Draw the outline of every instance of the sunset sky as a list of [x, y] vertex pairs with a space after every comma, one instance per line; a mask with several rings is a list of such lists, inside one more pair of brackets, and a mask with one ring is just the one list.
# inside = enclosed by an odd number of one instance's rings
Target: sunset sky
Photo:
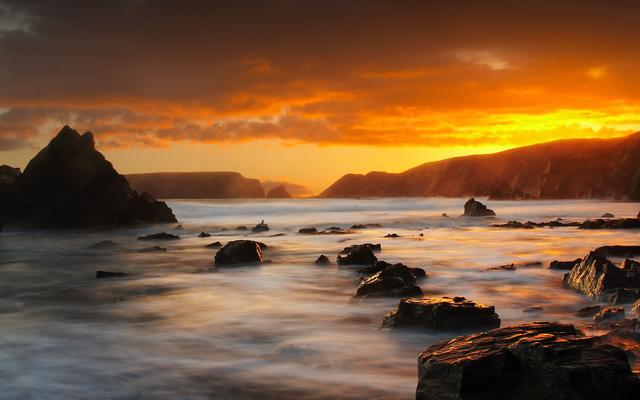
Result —
[[429, 160], [497, 150], [561, 138], [621, 136], [640, 130], [640, 1], [235, 1], [221, 2], [128, 0], [92, 1], [0, 1], [0, 163], [22, 167], [66, 123], [80, 131], [93, 130], [99, 147], [121, 172], [232, 170], [251, 177], [302, 183], [316, 193], [347, 172], [400, 171]]

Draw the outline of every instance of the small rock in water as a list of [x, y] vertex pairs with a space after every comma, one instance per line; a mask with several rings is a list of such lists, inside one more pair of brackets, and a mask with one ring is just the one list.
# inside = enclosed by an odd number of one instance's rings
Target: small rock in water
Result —
[[208, 248], [218, 248], [222, 247], [222, 246], [221, 242], [217, 241], [206, 245], [205, 247]]
[[361, 224], [351, 225], [350, 229], [355, 230], [362, 230], [367, 229], [367, 226]]
[[264, 259], [260, 242], [249, 240], [236, 240], [228, 243], [215, 254], [215, 262], [216, 266], [247, 264], [259, 264], [264, 262]]
[[418, 362], [418, 383], [415, 400], [492, 399], [529, 400], [534, 399], [557, 400], [580, 399], [585, 400], [634, 399], [640, 390], [640, 380], [631, 370], [627, 356], [622, 349], [608, 344], [604, 344], [583, 335], [571, 325], [545, 322], [538, 322], [502, 328], [443, 341], [432, 346], [420, 354]]
[[211, 237], [212, 235], [210, 233], [206, 232], [203, 232], [199, 233], [198, 237], [201, 238]]
[[421, 327], [436, 330], [486, 330], [498, 328], [501, 322], [493, 306], [487, 306], [467, 300], [463, 297], [444, 297], [442, 298], [425, 298], [417, 299], [409, 298], [401, 300], [396, 311], [389, 312], [384, 318], [382, 327]]
[[183, 228], [184, 227], [180, 224], [176, 226], [172, 229], [177, 230], [182, 230]]
[[97, 271], [96, 272], [96, 278], [99, 279], [108, 278], [123, 277], [128, 275], [127, 273], [121, 272], [116, 272], [99, 270]]
[[299, 229], [298, 233], [301, 234], [314, 234], [318, 232], [316, 228], [314, 227], [305, 227], [307, 228], [303, 228]]
[[522, 310], [523, 313], [540, 313], [544, 312], [544, 308], [541, 306], [530, 306], [532, 307], [527, 307]]
[[374, 265], [377, 261], [377, 257], [373, 253], [370, 247], [366, 245], [353, 245], [355, 246], [350, 246], [347, 255], [344, 256], [338, 255], [337, 260], [338, 265]]
[[444, 218], [449, 218], [448, 214], [446, 213], [442, 213], [441, 217], [442, 216]]
[[109, 240], [105, 240], [93, 244], [87, 247], [87, 249], [102, 250], [108, 249], [112, 249], [118, 247], [118, 245], [116, 242]]
[[577, 258], [577, 259], [570, 261], [561, 261], [555, 260], [550, 263], [549, 267], [550, 269], [559, 270], [571, 270], [575, 265], [579, 264], [582, 260], [581, 258]]
[[611, 322], [609, 321], [624, 319], [625, 315], [624, 308], [620, 307], [605, 307], [592, 318], [594, 322], [598, 323]]
[[491, 267], [486, 270], [490, 271], [497, 270], [511, 271], [515, 271], [516, 269], [516, 268], [515, 264], [512, 263], [510, 264], [495, 267]]
[[180, 237], [176, 235], [164, 232], [159, 232], [161, 233], [156, 233], [138, 237], [138, 240], [175, 240], [180, 239]]
[[327, 265], [331, 264], [331, 263], [328, 257], [324, 255], [320, 255], [316, 260], [314, 263], [316, 265]]
[[591, 306], [586, 306], [582, 308], [581, 308], [576, 312], [576, 316], [584, 318], [588, 318], [587, 317], [591, 318], [596, 315], [596, 314], [602, 310], [603, 306], [597, 305], [593, 305]]
[[239, 226], [235, 228], [235, 230], [240, 231], [246, 231], [249, 229], [245, 226]]
[[471, 198], [465, 203], [464, 208], [464, 216], [471, 217], [475, 217], [496, 216], [495, 212], [473, 198]]
[[418, 297], [423, 295], [421, 288], [415, 284], [416, 278], [411, 269], [402, 264], [394, 264], [360, 282], [354, 297], [360, 298], [369, 297]]
[[150, 246], [152, 247], [147, 247], [140, 249], [139, 249], [136, 251], [140, 253], [155, 252], [166, 252], [167, 250], [168, 249], [158, 246]]
[[[362, 245], [367, 247], [373, 252], [378, 252], [382, 251], [381, 244], [366, 243], [362, 244]], [[339, 253], [342, 254], [347, 254], [352, 251], [356, 249], [357, 247], [361, 245], [352, 245], [347, 247], [346, 247]]]
[[401, 237], [399, 235], [395, 233], [393, 233], [385, 235], [385, 238], [397, 238]]
[[269, 230], [269, 226], [265, 223], [264, 224], [264, 220], [261, 221], [261, 222], [256, 225], [252, 228], [252, 232], [262, 232], [267, 231]]
[[609, 213], [605, 213], [600, 217], [603, 218], [615, 218], [615, 216], [613, 214]]

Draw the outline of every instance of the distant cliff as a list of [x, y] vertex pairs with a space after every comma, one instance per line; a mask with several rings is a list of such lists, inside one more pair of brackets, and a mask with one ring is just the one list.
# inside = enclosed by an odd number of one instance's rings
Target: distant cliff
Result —
[[610, 139], [587, 139], [563, 140], [522, 147], [492, 154], [467, 156], [426, 163], [401, 173], [371, 172], [365, 175], [348, 173], [321, 193], [319, 197], [361, 197], [438, 196], [447, 197], [488, 196], [493, 199], [615, 199], [640, 201], [640, 132], [626, 137]]
[[152, 193], [156, 198], [171, 199], [194, 199], [217, 198], [265, 198], [265, 192], [259, 180], [247, 178], [236, 172], [160, 172], [156, 173], [130, 174], [125, 176], [136, 191]]

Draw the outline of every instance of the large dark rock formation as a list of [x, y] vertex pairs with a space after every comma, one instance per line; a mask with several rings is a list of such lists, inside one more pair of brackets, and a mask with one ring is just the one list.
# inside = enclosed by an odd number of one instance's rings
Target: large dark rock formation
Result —
[[162, 223], [177, 222], [171, 210], [165, 203], [157, 201], [150, 195], [146, 193], [139, 194], [130, 187], [126, 179], [116, 171], [100, 152], [96, 150], [92, 132], [87, 132], [82, 135], [66, 125], [29, 163], [23, 172], [9, 188], [5, 195], [4, 218], [5, 225], [46, 228], [99, 228], [141, 223]]
[[493, 306], [488, 306], [467, 300], [463, 297], [426, 298], [416, 299], [409, 298], [401, 300], [396, 311], [392, 311], [385, 316], [383, 322], [383, 327], [395, 328], [400, 327], [413, 327], [437, 330], [475, 331], [495, 329], [499, 327], [501, 322]]
[[215, 258], [215, 265], [218, 266], [246, 264], [259, 264], [264, 262], [264, 259], [262, 249], [266, 247], [263, 243], [250, 240], [236, 240], [229, 242], [216, 253]]
[[597, 249], [588, 254], [582, 261], [574, 266], [571, 271], [564, 275], [563, 281], [566, 286], [577, 290], [592, 296], [599, 296], [609, 294], [613, 291], [619, 288], [640, 288], [640, 264], [631, 260], [626, 260], [620, 268], [612, 262], [602, 253]]
[[640, 201], [640, 157], [640, 132], [623, 138], [563, 140], [523, 147], [492, 154], [461, 157], [427, 163], [400, 173], [371, 172], [365, 175], [357, 174], [345, 175], [320, 194], [321, 197], [356, 197], [431, 196], [454, 197], [487, 196], [491, 199], [522, 199], [607, 198]]
[[485, 205], [478, 201], [474, 198], [470, 198], [464, 205], [464, 216], [471, 217], [479, 217], [494, 216], [496, 215], [494, 211], [490, 209], [488, 209]]
[[417, 400], [464, 400], [488, 399], [533, 400], [582, 400], [633, 399], [640, 391], [640, 380], [632, 372], [625, 352], [619, 348], [584, 336], [571, 325], [542, 322], [498, 329], [472, 335], [459, 337], [433, 345], [419, 356], [418, 367], [418, 385], [416, 395]]
[[159, 172], [155, 173], [129, 174], [127, 178], [135, 190], [152, 193], [159, 198], [166, 199], [192, 199], [215, 198], [265, 198], [265, 192], [259, 180], [247, 178], [236, 172]]
[[279, 185], [267, 191], [266, 196], [268, 198], [291, 198], [291, 196], [283, 185]]

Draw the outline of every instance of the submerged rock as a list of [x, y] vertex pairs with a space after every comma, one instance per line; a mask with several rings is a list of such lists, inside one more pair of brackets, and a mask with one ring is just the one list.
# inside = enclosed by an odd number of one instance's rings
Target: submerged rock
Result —
[[264, 224], [264, 220], [261, 221], [261, 222], [257, 224], [252, 228], [252, 232], [264, 232], [269, 230], [269, 226], [265, 223]]
[[581, 229], [640, 229], [640, 219], [632, 218], [627, 218], [625, 219], [602, 219], [588, 220], [583, 222], [579, 227]]
[[140, 249], [139, 249], [136, 251], [140, 253], [157, 252], [166, 252], [167, 250], [168, 249], [158, 246], [149, 246], [151, 247], [147, 247]]
[[143, 236], [138, 237], [137, 239], [140, 240], [177, 240], [181, 238], [177, 235], [172, 234], [165, 232], [160, 232], [158, 233], [150, 234]]
[[8, 225], [13, 225], [37, 228], [101, 228], [136, 224], [167, 223], [176, 222], [176, 218], [169, 207], [163, 202], [155, 200], [148, 192], [140, 194], [131, 188], [126, 178], [118, 173], [99, 151], [95, 149], [93, 134], [89, 131], [81, 135], [66, 125], [29, 163], [23, 172], [7, 190], [0, 219]]
[[498, 328], [500, 324], [500, 320], [493, 306], [487, 306], [467, 300], [463, 297], [444, 297], [442, 298], [425, 298], [417, 299], [409, 298], [401, 300], [396, 311], [389, 312], [384, 318], [382, 326], [391, 328], [404, 327], [417, 327], [438, 330], [484, 330]]
[[575, 265], [579, 264], [582, 260], [581, 258], [577, 258], [577, 259], [570, 261], [561, 261], [555, 260], [550, 263], [549, 267], [550, 269], [559, 270], [572, 270]]
[[298, 232], [300, 234], [315, 234], [318, 232], [316, 228], [314, 227], [308, 227], [304, 228], [300, 228]]
[[350, 227], [350, 229], [355, 230], [362, 230], [367, 229], [367, 226], [360, 224], [355, 224]]
[[348, 247], [348, 253], [344, 256], [338, 255], [337, 260], [338, 265], [374, 265], [377, 261], [377, 257], [373, 253], [370, 247], [366, 245], [356, 245]]
[[399, 235], [395, 233], [390, 233], [392, 234], [388, 234], [383, 237], [387, 238], [397, 238], [401, 237]]
[[104, 250], [113, 249], [117, 247], [118, 247], [118, 243], [115, 242], [111, 240], [104, 240], [87, 246], [87, 249], [98, 250]]
[[602, 218], [614, 218], [616, 217], [612, 214], [607, 212], [608, 213], [604, 213], [601, 217]]
[[625, 310], [621, 307], [605, 307], [597, 313], [593, 318], [593, 321], [597, 323], [601, 323], [624, 319], [625, 315]]
[[544, 307], [540, 306], [529, 306], [531, 307], [527, 307], [522, 310], [523, 313], [540, 313], [544, 312]]
[[265, 261], [263, 256], [262, 247], [259, 242], [248, 240], [236, 240], [228, 243], [217, 252], [215, 256], [215, 264], [218, 266], [244, 264], [257, 264], [262, 263]]
[[324, 255], [320, 255], [316, 260], [314, 263], [316, 265], [327, 265], [331, 264], [331, 263], [328, 257]]
[[618, 288], [630, 288], [635, 289], [640, 288], [640, 264], [632, 261], [625, 262], [622, 268], [620, 268], [607, 259], [597, 248], [587, 256], [568, 273], [564, 275], [563, 281], [566, 286], [580, 291], [588, 295], [597, 296], [610, 292]]
[[198, 237], [201, 238], [211, 237], [212, 235], [210, 233], [206, 232], [203, 232], [199, 233]]
[[110, 278], [121, 277], [128, 276], [128, 274], [123, 272], [116, 272], [99, 270], [97, 271], [96, 272], [96, 277], [97, 279]]
[[222, 246], [221, 242], [217, 241], [206, 245], [205, 247], [208, 248], [218, 248], [222, 247]]
[[235, 228], [235, 230], [240, 231], [246, 231], [248, 230], [247, 226], [239, 226]]
[[508, 399], [512, 400], [633, 399], [640, 389], [640, 380], [631, 371], [626, 354], [622, 349], [608, 344], [602, 344], [591, 338], [584, 336], [571, 325], [545, 322], [538, 322], [507, 327], [467, 336], [462, 336], [435, 344], [420, 354], [418, 362], [418, 385], [416, 393], [416, 400]]
[[503, 224], [493, 224], [489, 226], [494, 227], [505, 228], [518, 229], [533, 229], [534, 225], [529, 221], [525, 223], [513, 220], [511, 220]]
[[402, 264], [394, 264], [375, 274], [368, 278], [362, 280], [358, 286], [354, 297], [415, 297], [422, 296], [422, 291], [419, 286], [415, 285], [416, 277], [411, 269]]
[[495, 212], [493, 210], [489, 209], [479, 201], [475, 200], [475, 198], [471, 198], [465, 203], [464, 208], [464, 216], [471, 217], [475, 217], [496, 216]]
[[489, 271], [498, 270], [511, 271], [515, 271], [516, 269], [516, 267], [514, 263], [509, 264], [493, 267], [488, 268], [487, 270]]

